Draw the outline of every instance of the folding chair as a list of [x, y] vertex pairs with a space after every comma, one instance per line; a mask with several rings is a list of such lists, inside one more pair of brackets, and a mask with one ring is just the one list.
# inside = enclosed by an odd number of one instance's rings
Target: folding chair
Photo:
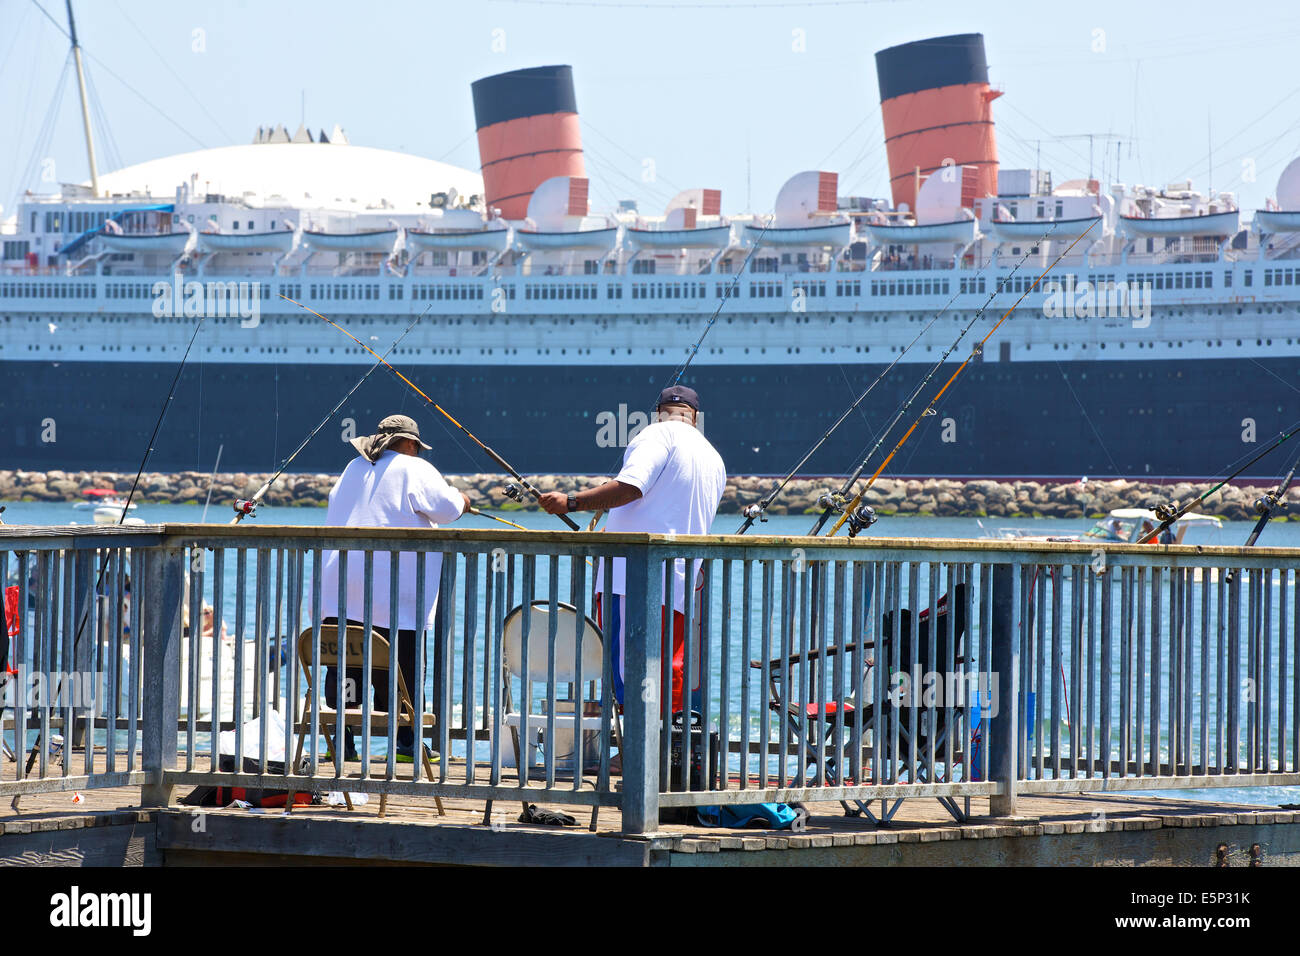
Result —
[[[397, 672], [397, 701], [388, 703], [394, 712], [370, 710], [370, 726], [372, 734], [377, 730], [387, 735], [390, 717], [395, 718], [398, 728], [410, 727], [414, 734], [414, 748], [418, 750], [425, 774], [431, 782], [435, 779], [431, 763], [423, 745], [424, 730], [435, 726], [435, 716], [431, 712], [417, 715], [404, 677], [399, 666]], [[293, 766], [297, 768], [302, 757], [306, 736], [311, 734], [311, 716], [315, 690], [312, 669], [312, 626], [301, 633], [297, 643], [298, 654], [307, 682], [300, 717], [294, 722], [298, 740]], [[372, 631], [370, 639], [372, 679], [388, 680], [391, 657], [389, 640]], [[339, 665], [337, 630], [336, 625], [324, 625], [321, 629], [319, 656], [322, 675]], [[349, 623], [346, 628], [343, 673], [349, 665], [359, 667], [364, 659], [364, 627]], [[365, 718], [361, 699], [352, 706], [345, 706], [341, 714], [344, 727], [364, 727]], [[341, 713], [325, 701], [318, 705], [318, 728], [330, 723], [336, 727]], [[379, 817], [385, 816], [387, 794], [380, 795]], [[440, 797], [434, 795], [439, 815], [446, 815]], [[344, 788], [344, 799], [349, 810], [354, 809], [350, 796]], [[370, 754], [364, 754], [361, 759], [368, 760]], [[361, 690], [363, 694], [370, 692], [368, 687]]]
[[[843, 780], [842, 766], [850, 765], [850, 743], [835, 739], [860, 708], [862, 731], [875, 730], [875, 746], [886, 760], [898, 760], [910, 752], [911, 736], [907, 699], [896, 708], [888, 692], [893, 688], [888, 678], [884, 700], [860, 702], [852, 692], [843, 696], [842, 723], [838, 699], [827, 699], [826, 688], [812, 687], [821, 698], [800, 703], [792, 685], [788, 694], [782, 691], [783, 672], [793, 686], [797, 666], [814, 667], [824, 655], [830, 661], [841, 654], [849, 657], [861, 649], [864, 658], [862, 685], [864, 692], [872, 687], [871, 668], [879, 664], [889, 669], [893, 664], [894, 611], [881, 616], [880, 641], [851, 639], [839, 645], [832, 644], [768, 661], [769, 679], [769, 708], [780, 715], [791, 740], [802, 744], [810, 762], [802, 769], [806, 781], [810, 769], [819, 770], [827, 785], [839, 785]], [[929, 608], [918, 614], [918, 669], [922, 675], [947, 667], [949, 595], [945, 594], [936, 601], [935, 655], [932, 662], [929, 652]], [[928, 726], [927, 713], [918, 714], [916, 741], [918, 757], [927, 750], [931, 737], [937, 749], [943, 745], [950, 731], [945, 708], [935, 708], [935, 727]], [[960, 670], [964, 663], [963, 642], [967, 628], [966, 609], [967, 586], [963, 582], [953, 589], [955, 609], [953, 622], [954, 666]], [[898, 613], [899, 668], [906, 672], [911, 664], [911, 610], [902, 608]], [[876, 822], [887, 822], [902, 802], [899, 798], [890, 809], [887, 801], [879, 821], [864, 800], [839, 801], [849, 816], [864, 814]], [[899, 725], [899, 754], [892, 754], [891, 719]], [[964, 816], [949, 798], [938, 799], [959, 820]], [[924, 767], [924, 761], [905, 771], [913, 781]], [[762, 669], [764, 662], [750, 660], [751, 668]], [[954, 753], [954, 765], [960, 754]]]
[[[523, 604], [506, 614], [503, 626], [503, 656], [504, 710], [499, 723], [511, 733], [518, 772], [522, 780], [530, 771], [532, 742], [550, 719], [547, 714], [529, 712], [525, 722], [523, 713], [516, 710], [511, 689], [513, 679], [520, 680], [524, 697], [531, 702], [533, 682], [544, 683], [548, 680], [551, 627], [555, 628], [554, 651], [556, 686], [568, 685], [568, 698], [556, 700], [555, 730], [571, 730], [575, 754], [582, 749], [584, 731], [600, 731], [604, 723], [598, 707], [596, 715], [588, 714], [588, 705], [602, 702], [596, 690], [603, 673], [604, 648], [602, 631], [590, 617], [582, 618], [581, 669], [575, 667], [579, 618], [575, 605], [558, 602], [553, 626], [550, 601], [543, 599], [531, 602], [526, 616]], [[617, 708], [613, 709], [610, 725], [621, 754], [621, 728]], [[597, 767], [590, 768], [600, 773], [607, 770], [608, 753], [602, 753]], [[590, 828], [595, 831], [599, 808], [593, 805]], [[519, 740], [522, 726], [530, 753], [525, 754]], [[524, 671], [525, 634], [528, 653], [527, 676]], [[571, 712], [559, 713], [561, 703], [571, 705]], [[584, 684], [587, 690], [585, 699], [577, 700]], [[489, 800], [486, 813], [490, 818], [491, 804]], [[545, 746], [554, 747], [554, 742], [548, 740]]]

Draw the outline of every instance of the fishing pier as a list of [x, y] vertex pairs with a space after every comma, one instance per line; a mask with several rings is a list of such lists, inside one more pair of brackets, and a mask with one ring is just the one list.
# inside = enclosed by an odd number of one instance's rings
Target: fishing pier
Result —
[[[1300, 863], [1300, 808], [1189, 800], [1168, 790], [1300, 786], [1300, 554], [1293, 549], [1112, 545], [986, 540], [801, 538], [244, 526], [0, 528], [0, 580], [12, 581], [10, 673], [0, 721], [0, 862], [196, 863], [319, 862], [633, 865], [1150, 863], [1242, 865]], [[399, 554], [415, 564], [418, 591], [438, 561], [439, 615], [415, 643], [415, 682], [407, 688], [379, 640], [368, 641], [376, 594], [423, 604], [374, 567]], [[700, 827], [695, 809], [802, 803], [812, 816], [794, 832]], [[180, 804], [191, 789], [215, 788], [337, 794], [337, 804], [230, 809]], [[347, 634], [322, 619], [322, 560], [330, 550], [365, 569], [360, 608], [340, 589], [340, 613], [360, 626]], [[600, 628], [615, 600], [609, 574], [596, 589], [596, 566], [616, 558], [626, 561], [624, 705], [615, 706], [614, 655]], [[683, 603], [682, 703], [674, 706], [672, 658], [661, 649], [661, 605], [681, 572], [697, 596]], [[439, 760], [397, 761], [398, 720], [376, 712], [369, 693], [349, 693], [382, 681]], [[322, 689], [330, 668], [344, 688], [359, 757], [354, 760]], [[519, 822], [521, 804], [573, 816], [573, 827]]]

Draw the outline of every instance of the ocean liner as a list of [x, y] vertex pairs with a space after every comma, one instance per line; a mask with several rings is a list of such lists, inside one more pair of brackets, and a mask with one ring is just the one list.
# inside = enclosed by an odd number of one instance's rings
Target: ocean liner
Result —
[[[1188, 181], [1157, 187], [1052, 178], [1049, 171], [1000, 167], [982, 35], [929, 38], [880, 51], [875, 57], [890, 179], [889, 197], [842, 196], [835, 170], [795, 171], [764, 214], [726, 215], [722, 194], [706, 185], [681, 192], [662, 211], [590, 208], [573, 70], [554, 65], [493, 75], [471, 84], [481, 166], [478, 171], [349, 143], [345, 133], [262, 127], [250, 143], [170, 156], [100, 175], [52, 194], [27, 194], [3, 228], [0, 268], [0, 468], [134, 469], [198, 321], [199, 329], [149, 465], [153, 470], [211, 469], [219, 451], [223, 470], [271, 470], [371, 365], [371, 357], [289, 298], [331, 317], [382, 352], [421, 314], [389, 359], [524, 472], [607, 472], [619, 462], [619, 447], [716, 312], [717, 317], [684, 378], [702, 394], [704, 428], [734, 474], [784, 473], [865, 385], [902, 356], [865, 405], [808, 464], [807, 474], [843, 474], [976, 311], [988, 311], [948, 360], [955, 363], [1069, 246], [1076, 243], [970, 366], [889, 470], [893, 475], [1072, 478], [1208, 476], [1295, 420], [1300, 379], [1300, 159], [1283, 171], [1273, 200], [1245, 221], [1231, 193], [1202, 194]], [[363, 431], [388, 412], [425, 413], [382, 369], [297, 460], [296, 470], [337, 470], [350, 453], [337, 432]], [[444, 472], [486, 471], [490, 463], [421, 416]], [[1263, 460], [1254, 475], [1276, 475], [1282, 463]]]

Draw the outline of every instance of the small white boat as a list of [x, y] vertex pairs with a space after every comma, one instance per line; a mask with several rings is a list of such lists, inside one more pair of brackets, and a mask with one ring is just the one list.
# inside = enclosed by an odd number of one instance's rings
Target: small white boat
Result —
[[125, 500], [117, 499], [105, 499], [93, 504], [93, 522], [98, 525], [108, 525], [122, 523], [127, 512], [137, 510], [137, 505], [133, 502], [128, 505]]
[[[1122, 508], [1113, 510], [1086, 532], [1068, 530], [1052, 531], [1040, 531], [1035, 529], [1005, 528], [998, 530], [997, 537], [1008, 540], [1032, 542], [1061, 542], [1136, 543], [1160, 525], [1160, 520], [1152, 510], [1136, 508]], [[1168, 539], [1156, 543], [1181, 544], [1190, 528], [1222, 528], [1222, 519], [1214, 516], [1189, 512], [1176, 521], [1167, 532]]]

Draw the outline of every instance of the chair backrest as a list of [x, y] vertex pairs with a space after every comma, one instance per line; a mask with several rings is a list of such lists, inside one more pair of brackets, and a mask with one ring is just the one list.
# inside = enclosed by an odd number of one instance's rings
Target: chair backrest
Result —
[[[340, 644], [337, 624], [323, 624], [320, 629], [320, 643], [319, 658], [323, 673], [326, 668], [336, 667], [340, 659]], [[345, 667], [361, 668], [364, 664], [364, 627], [356, 624], [348, 624], [345, 630]], [[387, 673], [390, 665], [390, 644], [386, 638], [371, 631], [371, 664], [372, 676]], [[313, 627], [308, 627], [300, 635], [298, 642], [298, 656], [308, 681], [308, 688], [312, 687], [312, 643]], [[399, 699], [410, 699], [400, 668], [398, 668]]]
[[[526, 610], [522, 605], [511, 610], [506, 616], [504, 624], [503, 645], [505, 664], [511, 676], [521, 677], [523, 665], [524, 625], [528, 621], [529, 680], [546, 682], [548, 674], [548, 654], [551, 626], [555, 624], [555, 678], [557, 683], [582, 683], [599, 680], [602, 674], [603, 660], [603, 635], [597, 624], [589, 617], [579, 618], [575, 606], [558, 602], [553, 620], [549, 601], [539, 599]], [[575, 649], [580, 620], [582, 625], [582, 658], [580, 675], [575, 664]]]
[[[930, 616], [927, 612], [919, 620], [917, 626], [917, 658], [922, 673], [946, 667], [948, 655], [947, 643], [949, 614], [953, 616], [954, 659], [962, 655], [963, 641], [967, 627], [966, 610], [967, 585], [963, 583], [956, 586], [936, 611], [937, 625], [935, 636], [935, 660], [931, 662], [929, 652]], [[906, 672], [911, 666], [911, 610], [905, 608], [898, 611], [899, 667]], [[894, 634], [894, 611], [889, 611], [882, 616], [880, 635], [883, 651], [876, 662], [886, 667], [893, 666], [892, 645]]]

